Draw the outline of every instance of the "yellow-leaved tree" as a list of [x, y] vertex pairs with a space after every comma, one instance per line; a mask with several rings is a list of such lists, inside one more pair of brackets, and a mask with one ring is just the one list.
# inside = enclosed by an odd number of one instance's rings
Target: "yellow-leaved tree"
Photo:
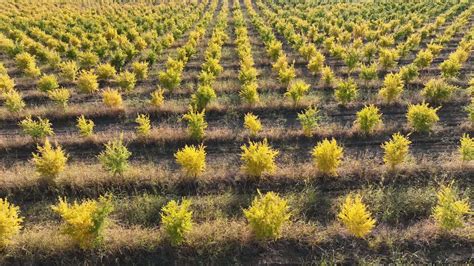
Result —
[[381, 146], [384, 150], [384, 155], [383, 160], [385, 164], [389, 166], [392, 170], [398, 165], [404, 162], [409, 152], [409, 146], [412, 142], [406, 137], [405, 137], [399, 133], [392, 134], [392, 139], [383, 143]]
[[468, 134], [464, 134], [461, 138], [460, 141], [460, 145], [459, 149], [458, 149], [461, 156], [461, 160], [464, 162], [468, 162], [474, 160], [474, 138], [471, 138]]
[[362, 201], [362, 197], [358, 194], [346, 196], [337, 217], [343, 224], [348, 231], [353, 235], [357, 237], [361, 238], [365, 236], [371, 232], [375, 225], [375, 221], [372, 217], [371, 213], [367, 209], [366, 205]]
[[250, 132], [250, 136], [254, 137], [255, 136], [261, 131], [262, 127], [262, 125], [258, 117], [258, 116], [255, 115], [251, 113], [247, 113], [244, 118], [244, 127]]
[[271, 148], [268, 144], [267, 140], [265, 139], [261, 142], [254, 142], [250, 141], [248, 146], [244, 144], [241, 148], [242, 150], [241, 159], [243, 162], [243, 169], [249, 176], [256, 177], [261, 177], [263, 173], [272, 173], [276, 170], [276, 165], [274, 161], [279, 152]]
[[206, 164], [205, 160], [206, 156], [205, 148], [202, 144], [197, 147], [193, 145], [189, 146], [187, 145], [183, 148], [178, 151], [174, 155], [178, 164], [182, 167], [185, 172], [187, 176], [194, 177], [194, 178], [200, 175], [204, 172], [206, 168]]
[[337, 169], [341, 162], [343, 155], [343, 148], [338, 145], [336, 140], [333, 138], [330, 142], [328, 139], [325, 139], [321, 142], [317, 143], [312, 152], [313, 161], [315, 165], [322, 173], [334, 176], [337, 175]]
[[78, 244], [81, 249], [89, 249], [97, 246], [101, 244], [103, 240], [103, 231], [107, 224], [108, 215], [113, 211], [112, 197], [109, 195], [107, 196], [102, 196], [97, 200], [86, 200], [80, 203], [75, 201], [71, 204], [68, 203], [66, 198], [59, 198], [59, 202], [51, 207], [55, 212], [59, 214], [64, 221], [62, 228], [62, 233], [70, 236], [74, 242]]
[[467, 198], [461, 199], [460, 198], [453, 187], [453, 183], [447, 185], [442, 185], [441, 188], [437, 194], [437, 204], [433, 210], [433, 215], [437, 224], [444, 230], [451, 230], [456, 228], [463, 227], [464, 221], [464, 216], [471, 213], [469, 203]]
[[15, 206], [7, 201], [9, 200], [0, 198], [0, 247], [4, 247], [11, 243], [14, 236], [18, 234], [21, 228], [21, 223], [23, 220], [23, 218], [19, 216], [19, 207]]
[[188, 209], [191, 205], [191, 200], [183, 200], [180, 204], [174, 200], [172, 200], [162, 208], [161, 217], [162, 224], [165, 231], [170, 240], [172, 245], [179, 245], [185, 241], [186, 234], [190, 232], [192, 228], [192, 212]]
[[60, 173], [64, 171], [68, 158], [67, 154], [66, 154], [59, 145], [55, 149], [51, 144], [47, 138], [43, 147], [38, 145], [38, 153], [33, 153], [33, 162], [35, 166], [37, 173], [48, 182], [52, 182]]
[[257, 239], [278, 239], [281, 235], [281, 229], [284, 224], [290, 220], [290, 214], [288, 204], [286, 200], [280, 197], [274, 192], [269, 192], [263, 195], [258, 190], [258, 196], [255, 197], [250, 207], [244, 210], [244, 214]]

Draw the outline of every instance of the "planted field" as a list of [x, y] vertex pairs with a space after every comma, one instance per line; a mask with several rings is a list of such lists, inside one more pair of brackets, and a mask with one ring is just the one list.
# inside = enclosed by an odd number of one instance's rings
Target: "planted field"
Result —
[[474, 5], [468, 1], [451, 2], [415, 1], [332, 3], [325, 1], [237, 0], [133, 1], [12, 1], [0, 1], [0, 264], [142, 264], [373, 263], [472, 263], [473, 232], [472, 205], [474, 177], [474, 56]]

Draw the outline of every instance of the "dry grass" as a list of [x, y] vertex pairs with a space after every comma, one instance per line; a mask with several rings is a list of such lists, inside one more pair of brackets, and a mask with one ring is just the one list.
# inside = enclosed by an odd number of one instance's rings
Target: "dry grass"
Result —
[[138, 226], [124, 227], [115, 224], [106, 229], [104, 243], [101, 247], [87, 251], [79, 251], [68, 237], [60, 234], [58, 225], [53, 224], [45, 225], [35, 225], [24, 229], [11, 245], [3, 253], [0, 260], [5, 263], [13, 258], [21, 258], [18, 262], [49, 261], [58, 256], [70, 255], [70, 259], [86, 262], [98, 260], [95, 256], [101, 254], [107, 261], [113, 258], [122, 259], [128, 254], [140, 260], [135, 254], [151, 254], [158, 252], [162, 258], [173, 257], [176, 252], [201, 257], [205, 262], [220, 258], [229, 261], [232, 257], [224, 258], [229, 255], [233, 256], [256, 249], [263, 254], [276, 250], [285, 249], [289, 251], [295, 248], [303, 250], [320, 250], [321, 255], [328, 252], [335, 247], [356, 247], [353, 255], [337, 253], [340, 259], [356, 256], [362, 256], [369, 254], [375, 250], [382, 250], [386, 248], [403, 252], [410, 248], [410, 243], [415, 243], [419, 248], [419, 256], [427, 256], [426, 252], [447, 240], [453, 243], [465, 244], [473, 241], [472, 225], [460, 230], [456, 230], [448, 235], [442, 234], [430, 220], [425, 220], [402, 230], [383, 226], [377, 227], [375, 231], [368, 236], [366, 244], [346, 234], [344, 229], [337, 223], [323, 227], [299, 221], [294, 222], [285, 226], [280, 239], [275, 241], [263, 242], [255, 240], [245, 221], [241, 220], [233, 220], [220, 219], [211, 221], [195, 224], [186, 241], [181, 247], [170, 247], [168, 241], [159, 228], [143, 228]]

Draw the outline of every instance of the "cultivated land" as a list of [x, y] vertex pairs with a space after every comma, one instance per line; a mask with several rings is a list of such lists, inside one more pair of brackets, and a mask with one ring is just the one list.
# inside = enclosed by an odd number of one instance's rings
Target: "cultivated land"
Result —
[[[454, 182], [458, 195], [472, 205], [474, 177], [474, 121], [473, 49], [474, 45], [474, 6], [467, 1], [459, 3], [420, 1], [330, 4], [311, 1], [238, 0], [165, 1], [161, 3], [136, 3], [57, 1], [0, 1], [0, 197], [19, 207], [22, 228], [0, 252], [0, 264], [146, 264], [369, 263], [472, 263], [474, 232], [472, 212], [464, 216], [462, 225], [450, 231], [440, 227], [433, 215], [441, 186]], [[60, 230], [64, 220], [50, 206], [58, 203], [58, 197], [66, 197], [69, 202], [97, 198], [110, 194], [113, 207], [100, 244], [90, 248], [81, 248]], [[276, 239], [257, 239], [243, 212], [257, 195], [273, 191], [286, 200], [291, 216]], [[162, 223], [161, 210], [169, 201], [190, 199], [193, 225], [181, 245], [172, 245]], [[345, 197], [351, 193], [358, 193], [376, 222], [371, 232], [360, 238], [352, 235], [337, 217]], [[254, 141], [265, 141], [279, 154], [275, 157], [276, 169], [253, 178], [243, 169], [242, 146]], [[65, 169], [48, 181], [38, 172], [32, 158], [47, 139], [68, 154]], [[128, 168], [121, 174], [113, 174], [104, 169], [98, 157], [108, 142], [120, 138], [131, 153]], [[343, 156], [335, 173], [325, 173], [313, 162], [312, 151], [317, 143], [333, 137], [343, 149]], [[205, 146], [206, 170], [196, 175], [186, 173], [176, 159], [176, 152], [186, 146]], [[409, 153], [393, 170], [384, 163], [384, 149], [380, 146], [398, 132], [410, 140]], [[417, 131], [406, 118], [409, 107], [425, 102], [434, 108], [439, 119], [428, 131]], [[412, 66], [416, 74], [403, 80], [403, 90], [395, 100], [388, 102], [380, 92], [390, 74], [401, 74]], [[18, 124], [28, 116], [47, 118], [55, 134], [34, 139]], [[116, 73], [108, 77], [97, 77], [98, 89], [88, 93], [80, 91], [81, 71], [90, 71], [100, 76], [100, 65], [110, 63]], [[382, 122], [367, 134], [356, 121], [358, 112], [370, 104], [378, 107]], [[207, 127], [203, 138], [192, 138], [183, 115], [194, 109], [203, 111]], [[354, 82], [358, 94], [343, 104], [336, 95], [343, 82]], [[313, 107], [318, 109], [317, 124], [306, 132], [298, 115]], [[93, 135], [84, 137], [79, 134], [76, 121], [81, 115], [94, 122]], [[256, 114], [263, 128], [253, 135], [243, 124], [247, 113]], [[115, 106], [106, 106], [103, 91], [109, 88], [118, 90], [123, 102]], [[310, 87], [294, 102], [286, 92], [299, 80]], [[149, 115], [151, 131], [144, 135], [137, 131], [137, 114]], [[64, 87], [70, 94], [66, 105], [60, 104], [49, 91]], [[14, 110], [8, 105], [13, 91], [19, 93], [23, 105]], [[121, 74], [128, 71], [137, 79], [128, 88], [120, 82]], [[65, 74], [64, 62], [75, 62], [78, 68], [73, 79]], [[54, 75], [58, 84], [42, 90], [41, 83], [45, 75]], [[258, 100], [244, 97], [244, 87], [256, 84]], [[425, 92], [432, 79], [442, 83], [432, 98]], [[334, 74], [332, 82], [324, 82], [323, 66]], [[162, 93], [163, 103], [152, 104], [152, 93]], [[194, 99], [207, 96], [211, 99], [199, 108]], [[179, 77], [177, 84], [169, 85], [163, 75]], [[141, 78], [137, 62], [144, 64], [148, 74]], [[215, 96], [201, 94], [198, 88], [212, 88]], [[368, 66], [374, 66], [374, 77], [364, 79]], [[323, 58], [318, 67], [307, 64], [319, 56]], [[257, 76], [242, 76], [243, 70], [256, 70]], [[460, 140], [463, 136], [470, 144], [464, 146], [462, 157]], [[23, 65], [21, 55], [34, 56]], [[287, 82], [284, 71], [293, 73]]]

